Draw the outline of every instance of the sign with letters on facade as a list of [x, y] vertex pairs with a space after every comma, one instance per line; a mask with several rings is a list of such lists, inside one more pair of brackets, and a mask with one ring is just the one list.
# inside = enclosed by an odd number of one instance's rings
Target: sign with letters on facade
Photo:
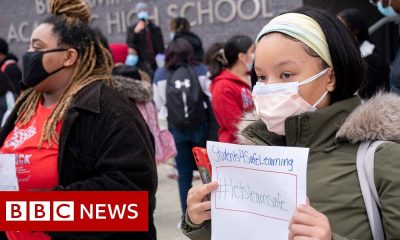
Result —
[[[255, 38], [257, 33], [274, 15], [303, 6], [303, 0], [149, 0], [148, 3], [152, 6], [150, 14], [151, 19], [162, 28], [165, 43], [167, 44], [169, 35], [168, 27], [170, 19], [179, 16], [184, 16], [191, 22], [192, 30], [201, 37], [206, 48], [215, 42], [224, 42], [233, 35], [242, 34]], [[27, 50], [30, 36], [34, 28], [49, 15], [48, 0], [0, 0], [1, 6], [8, 6], [0, 8], [0, 37], [4, 38], [10, 43], [11, 49], [17, 56], [21, 56], [23, 52]], [[135, 5], [139, 0], [85, 0], [93, 12], [91, 25], [99, 28], [110, 42], [125, 42], [127, 27], [136, 21]]]

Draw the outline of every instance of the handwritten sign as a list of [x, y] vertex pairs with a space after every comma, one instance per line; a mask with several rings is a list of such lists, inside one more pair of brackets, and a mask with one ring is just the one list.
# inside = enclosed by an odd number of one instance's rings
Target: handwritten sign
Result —
[[13, 154], [0, 154], [0, 191], [18, 191], [19, 187], [17, 178], [16, 173], [16, 168], [15, 155]]
[[212, 240], [233, 239], [270, 239], [279, 240], [288, 238], [288, 225], [298, 205], [306, 203], [306, 175], [308, 154], [309, 148], [303, 148], [259, 146], [249, 146], [214, 142], [208, 141], [207, 150], [212, 166], [212, 180], [218, 182], [218, 189], [211, 194], [212, 212]]

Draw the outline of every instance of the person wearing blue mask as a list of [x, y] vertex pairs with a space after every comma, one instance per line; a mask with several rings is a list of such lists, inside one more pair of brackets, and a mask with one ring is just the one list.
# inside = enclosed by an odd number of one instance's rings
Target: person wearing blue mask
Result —
[[154, 73], [150, 65], [147, 61], [144, 60], [142, 53], [139, 49], [139, 48], [134, 45], [128, 45], [128, 53], [127, 57], [125, 61], [125, 65], [132, 67], [137, 67], [138, 69], [147, 73], [151, 80], [152, 80]]
[[[384, 15], [384, 16], [389, 17], [399, 16], [400, 10], [400, 0], [382, 0], [377, 3], [378, 10]], [[397, 53], [394, 61], [392, 65], [390, 76], [390, 82], [391, 90], [396, 93], [400, 94], [400, 48]]]
[[398, 0], [382, 0], [377, 2], [377, 7], [381, 14], [387, 17], [392, 17], [398, 15], [398, 13], [400, 9], [400, 1]]
[[145, 1], [141, 1], [136, 4], [135, 8], [137, 15], [137, 21], [133, 25], [128, 27], [127, 32], [127, 36], [126, 43], [129, 45], [135, 45], [137, 48], [142, 50], [142, 56], [144, 61], [149, 63], [153, 71], [158, 67], [155, 60], [155, 56], [160, 53], [164, 53], [164, 43], [162, 33], [160, 27], [156, 26], [150, 19], [150, 6]]

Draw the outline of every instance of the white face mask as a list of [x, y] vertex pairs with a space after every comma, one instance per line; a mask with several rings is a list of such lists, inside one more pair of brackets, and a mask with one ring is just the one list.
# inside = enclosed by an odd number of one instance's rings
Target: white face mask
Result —
[[326, 73], [330, 69], [328, 68], [302, 82], [295, 82], [272, 84], [257, 83], [253, 89], [253, 100], [257, 114], [259, 115], [266, 125], [269, 131], [281, 135], [285, 135], [285, 121], [288, 117], [301, 114], [307, 112], [311, 112], [316, 110], [316, 106], [324, 99], [328, 92], [327, 90], [315, 104], [311, 105], [299, 95], [299, 86], [307, 84], [317, 79]]

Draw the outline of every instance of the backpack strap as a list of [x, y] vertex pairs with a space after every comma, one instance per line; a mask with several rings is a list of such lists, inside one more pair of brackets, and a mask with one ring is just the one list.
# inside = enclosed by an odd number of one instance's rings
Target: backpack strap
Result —
[[359, 180], [361, 190], [364, 202], [366, 209], [371, 230], [374, 240], [384, 240], [384, 236], [382, 223], [379, 211], [380, 206], [381, 206], [378, 193], [377, 192], [374, 180], [374, 159], [376, 150], [381, 144], [387, 141], [375, 141], [373, 142], [367, 141], [361, 143], [358, 149], [357, 156], [357, 172]]
[[6, 69], [8, 65], [12, 64], [16, 64], [16, 61], [12, 59], [8, 59], [10, 60], [6, 60], [1, 67], [1, 72], [5, 72]]

